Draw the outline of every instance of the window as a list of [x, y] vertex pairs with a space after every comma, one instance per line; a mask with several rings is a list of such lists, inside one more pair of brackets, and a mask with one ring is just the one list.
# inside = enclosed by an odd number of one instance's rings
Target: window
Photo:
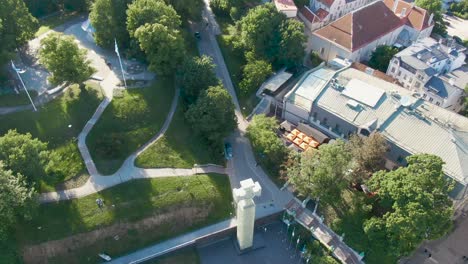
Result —
[[365, 136], [369, 136], [370, 134], [370, 133], [366, 128], [365, 130], [364, 128], [360, 130], [360, 134]]
[[402, 74], [401, 70], [399, 71], [398, 72], [398, 76], [401, 76], [401, 72]]
[[427, 94], [424, 93], [423, 96], [423, 98], [426, 98]]
[[440, 106], [440, 102], [436, 102], [436, 105], [439, 106]]
[[398, 156], [397, 161], [398, 163], [402, 163], [403, 162], [403, 158], [400, 154], [400, 156]]
[[431, 96], [429, 99], [429, 102], [433, 102], [433, 98]]
[[405, 74], [403, 78], [405, 81], [407, 79], [407, 75]]
[[409, 79], [410, 84], [412, 82], [413, 78], [411, 76]]
[[327, 118], [323, 118], [322, 124], [325, 126], [327, 125], [327, 120], [328, 122]]
[[325, 54], [324, 53], [324, 48], [322, 47], [320, 51], [321, 55]]
[[391, 73], [395, 73], [395, 69], [396, 71], [395, 67], [392, 67], [391, 69]]
[[420, 88], [421, 84], [422, 83], [416, 82], [415, 85], [416, 88]]
[[317, 114], [315, 111], [313, 114], [313, 120], [316, 121], [317, 119]]
[[340, 128], [339, 124], [336, 124], [334, 129], [336, 133], [337, 131], [338, 135], [340, 132]]

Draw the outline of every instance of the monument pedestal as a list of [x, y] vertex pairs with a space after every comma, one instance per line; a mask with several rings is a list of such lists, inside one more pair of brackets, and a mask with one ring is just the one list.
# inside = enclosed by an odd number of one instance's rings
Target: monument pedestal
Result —
[[252, 246], [242, 250], [241, 251], [240, 246], [238, 240], [233, 238], [234, 247], [235, 247], [238, 254], [239, 255], [241, 255], [255, 250], [260, 249], [265, 247], [265, 240], [264, 235], [260, 232], [256, 233], [255, 233], [253, 237], [253, 242]]

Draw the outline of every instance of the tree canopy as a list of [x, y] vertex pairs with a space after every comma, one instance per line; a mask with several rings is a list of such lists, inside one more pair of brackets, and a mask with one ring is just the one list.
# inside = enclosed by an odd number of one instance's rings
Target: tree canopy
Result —
[[408, 165], [389, 172], [381, 171], [375, 173], [368, 183], [370, 190], [377, 193], [377, 200], [373, 206], [375, 211], [383, 211], [382, 217], [375, 216], [364, 222], [364, 230], [372, 242], [385, 244], [395, 256], [403, 256], [409, 254], [424, 240], [429, 240], [439, 238], [448, 232], [452, 225], [451, 217], [453, 213], [452, 203], [448, 196], [452, 186], [451, 182], [445, 177], [442, 170], [443, 162], [439, 157], [427, 154], [417, 154], [407, 158]]
[[260, 163], [265, 165], [265, 169], [269, 170], [270, 173], [278, 172], [279, 168], [286, 158], [288, 153], [286, 148], [283, 143], [276, 134], [276, 131], [278, 127], [278, 123], [274, 117], [267, 117], [263, 114], [259, 115], [255, 115], [247, 128], [247, 135], [251, 142], [254, 150], [258, 154], [257, 157]]
[[29, 218], [35, 203], [35, 190], [33, 187], [29, 187], [24, 178], [21, 174], [14, 175], [12, 171], [5, 169], [1, 160], [0, 161], [0, 222], [2, 223], [0, 226], [0, 241], [6, 240], [9, 234], [10, 229], [13, 227], [19, 218]]
[[164, 0], [167, 4], [172, 6], [182, 17], [197, 21], [201, 18], [201, 12], [203, 8], [204, 4], [204, 0], [189, 0], [191, 1], [183, 0]]
[[184, 41], [179, 30], [173, 29], [158, 23], [146, 24], [138, 28], [135, 33], [136, 38], [140, 44], [141, 49], [145, 52], [149, 65], [149, 69], [161, 75], [168, 75], [173, 73], [181, 63], [183, 59], [185, 51]]
[[119, 48], [124, 49], [128, 47], [130, 38], [126, 26], [127, 17], [126, 13], [127, 5], [133, 1], [131, 0], [95, 0], [91, 7], [91, 10], [89, 15], [91, 23], [95, 29], [94, 37], [97, 44], [103, 47], [110, 48], [114, 46], [114, 39], [118, 40]]
[[202, 92], [196, 103], [191, 105], [185, 115], [187, 120], [198, 134], [207, 139], [210, 144], [220, 146], [223, 138], [229, 135], [237, 126], [237, 119], [235, 115], [234, 106], [230, 95], [225, 88], [220, 85], [218, 86], [211, 87]]
[[77, 83], [80, 84], [86, 80], [95, 72], [94, 68], [90, 66], [90, 61], [86, 58], [87, 50], [85, 49], [80, 49], [74, 40], [74, 37], [70, 36], [66, 36], [60, 33], [50, 33], [48, 36], [41, 40], [41, 47], [39, 53], [40, 62], [53, 74], [48, 79], [54, 84], [59, 84], [65, 82]]
[[34, 179], [45, 175], [45, 173], [48, 169], [49, 155], [47, 148], [47, 144], [35, 138], [32, 138], [31, 134], [20, 134], [15, 130], [10, 130], [0, 138], [0, 159], [7, 170], [11, 170], [15, 173], [19, 173], [27, 178], [28, 182], [32, 183]]
[[251, 56], [247, 56], [248, 63], [244, 66], [243, 71], [243, 80], [239, 83], [239, 87], [242, 93], [247, 96], [251, 95], [255, 90], [259, 88], [262, 83], [273, 73], [271, 64], [264, 60], [257, 60]]
[[416, 0], [415, 3], [418, 6], [425, 9], [430, 13], [434, 15], [433, 19], [435, 23], [433, 31], [434, 32], [443, 36], [447, 34], [445, 22], [443, 21], [442, 10], [442, 0]]
[[339, 139], [333, 143], [321, 145], [318, 149], [309, 149], [301, 154], [298, 162], [287, 169], [289, 180], [301, 194], [306, 196], [310, 195], [314, 197], [319, 197], [321, 202], [331, 205], [341, 200], [341, 194], [348, 184], [349, 169], [351, 168], [351, 161], [352, 155], [348, 150], [344, 141]]
[[376, 48], [372, 53], [371, 57], [369, 61], [369, 66], [382, 72], [386, 73], [390, 61], [395, 54], [398, 53], [398, 49], [394, 47], [385, 45], [381, 45]]
[[380, 170], [384, 168], [385, 162], [385, 155], [389, 147], [384, 137], [379, 133], [373, 133], [367, 137], [361, 137], [357, 135], [352, 135], [347, 143], [347, 147], [351, 153], [353, 158], [353, 179], [358, 183], [363, 182], [368, 179], [370, 175], [375, 172]]
[[135, 32], [139, 27], [144, 25], [147, 23], [151, 24], [158, 23], [172, 29], [176, 29], [180, 26], [181, 22], [179, 16], [172, 6], [168, 5], [162, 0], [136, 0], [128, 6], [127, 13], [127, 28], [129, 33], [131, 37], [134, 37]]
[[237, 34], [233, 43], [236, 46], [255, 53], [255, 55], [267, 60], [272, 63], [275, 67], [280, 66], [292, 66], [300, 64], [304, 56], [304, 44], [306, 40], [304, 33], [304, 27], [300, 22], [292, 20], [287, 20], [285, 15], [277, 11], [276, 7], [270, 3], [261, 5], [249, 10], [246, 16], [236, 22]]
[[180, 81], [180, 84], [182, 88], [182, 92], [185, 99], [189, 104], [195, 102], [201, 92], [205, 90], [211, 86], [215, 86], [219, 81], [215, 75], [214, 71], [215, 67], [211, 57], [204, 55], [200, 57], [192, 57], [185, 60], [182, 66]]

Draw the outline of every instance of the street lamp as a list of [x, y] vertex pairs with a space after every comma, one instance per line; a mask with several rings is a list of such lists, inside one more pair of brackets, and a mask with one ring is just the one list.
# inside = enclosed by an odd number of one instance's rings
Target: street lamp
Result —
[[[11, 61], [11, 65], [13, 70], [16, 72], [19, 79], [22, 84], [23, 87], [30, 101], [32, 106], [33, 106], [34, 111], [37, 111], [37, 109], [31, 98], [29, 93], [20, 75], [20, 70], [17, 68], [15, 66], [12, 60]], [[25, 71], [21, 72], [22, 73]]]
[[127, 86], [124, 72], [122, 63], [118, 47], [116, 40], [117, 39], [114, 39], [115, 43], [115, 51], [118, 57], [121, 69], [122, 74], [125, 87], [127, 90]]

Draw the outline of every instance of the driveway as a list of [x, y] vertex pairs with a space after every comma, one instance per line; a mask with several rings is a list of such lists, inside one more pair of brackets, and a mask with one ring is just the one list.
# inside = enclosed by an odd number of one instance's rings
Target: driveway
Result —
[[464, 40], [468, 40], [468, 20], [465, 20], [454, 16], [450, 16], [444, 15], [444, 21], [450, 23], [447, 27], [447, 31], [449, 35], [453, 36], [457, 36]]

